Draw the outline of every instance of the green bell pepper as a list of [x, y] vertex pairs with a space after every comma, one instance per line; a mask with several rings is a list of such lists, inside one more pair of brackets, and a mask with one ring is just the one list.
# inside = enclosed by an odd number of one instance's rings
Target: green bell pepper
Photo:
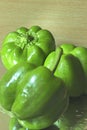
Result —
[[48, 68], [52, 71], [54, 71], [54, 75], [59, 77], [64, 81], [65, 85], [67, 88], [69, 92], [69, 96], [75, 97], [85, 94], [87, 94], [87, 48], [83, 47], [79, 47], [75, 46], [72, 44], [63, 44], [58, 47], [57, 47], [55, 51], [51, 52], [46, 59], [44, 63], [44, 66]]
[[60, 78], [54, 76], [53, 72], [50, 71], [50, 70], [43, 66], [40, 66], [36, 68], [33, 66], [29, 65], [29, 71], [27, 65], [25, 65], [27, 69], [25, 69], [24, 65], [17, 64], [9, 70], [7, 72], [2, 78], [0, 82], [0, 105], [5, 109], [9, 111], [17, 118], [20, 123], [24, 128], [35, 129], [42, 129], [48, 127], [54, 123], [61, 115], [65, 110], [67, 108], [68, 102], [68, 95], [67, 90], [63, 82]]
[[[32, 130], [34, 129], [25, 128], [21, 125], [15, 117], [12, 117], [10, 120], [9, 126], [9, 130]], [[41, 130], [59, 130], [58, 126], [54, 124], [52, 125], [51, 126], [44, 129]], [[42, 129], [38, 129], [36, 130], [40, 130]]]
[[55, 50], [55, 41], [53, 35], [48, 30], [42, 29], [40, 28], [42, 27], [36, 26], [32, 26], [32, 27], [28, 29], [24, 27], [20, 27], [20, 28], [13, 32], [10, 32], [4, 39], [2, 45], [1, 54], [1, 58], [4, 65], [7, 69], [11, 68], [13, 66], [18, 63], [23, 61], [27, 61], [27, 62], [35, 64], [37, 66], [42, 65], [46, 57], [51, 51]]
[[24, 128], [19, 124], [18, 120], [14, 117], [13, 117], [10, 119], [9, 130], [30, 130], [28, 128]]
[[16, 65], [11, 69], [9, 69], [0, 81], [0, 103], [3, 108], [9, 111], [11, 110], [11, 107], [15, 99], [17, 86], [18, 83], [22, 81], [21, 80], [27, 72], [27, 71], [31, 72], [30, 71], [35, 68], [35, 66], [31, 64], [27, 63], [26, 64], [24, 63], [20, 64], [22, 63]]

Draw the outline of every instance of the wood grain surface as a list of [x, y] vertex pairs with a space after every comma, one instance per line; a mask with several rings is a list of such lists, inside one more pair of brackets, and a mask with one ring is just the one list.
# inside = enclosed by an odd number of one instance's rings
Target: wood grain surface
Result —
[[[22, 26], [29, 27], [33, 25], [39, 25], [43, 28], [45, 28], [51, 31], [53, 34], [55, 38], [56, 42], [57, 45], [63, 43], [73, 43], [77, 45], [87, 46], [87, 0], [65, 0], [0, 0], [0, 47], [1, 49], [3, 39], [5, 35], [9, 32], [13, 31]], [[0, 130], [8, 130], [8, 122], [9, 118], [4, 115], [3, 117], [1, 113], [0, 114]], [[5, 70], [2, 64], [1, 59], [0, 61], [0, 78], [5, 72]], [[2, 124], [3, 121], [3, 126]], [[6, 121], [6, 125], [5, 124]]]

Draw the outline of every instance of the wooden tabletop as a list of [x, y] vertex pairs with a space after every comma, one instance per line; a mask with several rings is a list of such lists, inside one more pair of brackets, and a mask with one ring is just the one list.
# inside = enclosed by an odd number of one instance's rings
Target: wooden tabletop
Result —
[[[56, 42], [57, 45], [63, 43], [73, 43], [77, 45], [87, 46], [87, 0], [74, 0], [76, 1], [70, 0], [28, 0], [0, 0], [0, 47], [1, 49], [3, 39], [7, 33], [13, 31], [22, 26], [28, 27], [28, 28], [33, 25], [39, 25], [43, 28], [50, 30], [53, 34], [55, 38]], [[5, 121], [4, 117], [5, 117], [4, 115], [2, 119], [1, 117], [1, 112], [0, 114], [0, 129], [1, 129], [1, 125], [3, 130], [7, 130], [8, 124], [8, 122], [5, 126], [3, 122], [3, 126], [1, 124], [2, 123], [1, 120]], [[0, 61], [0, 78], [5, 72], [5, 70], [2, 64], [1, 59]]]
[[4, 37], [8, 32], [12, 31], [21, 26], [24, 26], [29, 27], [32, 25], [39, 25], [43, 28], [49, 29], [54, 35], [54, 36], [56, 40], [56, 44], [59, 44], [63, 42], [66, 42], [85, 45], [87, 44], [87, 1], [85, 0], [74, 0], [76, 1], [66, 0], [64, 3], [64, 0], [23, 0], [1, 0], [0, 3], [0, 45], [1, 47], [1, 43]]

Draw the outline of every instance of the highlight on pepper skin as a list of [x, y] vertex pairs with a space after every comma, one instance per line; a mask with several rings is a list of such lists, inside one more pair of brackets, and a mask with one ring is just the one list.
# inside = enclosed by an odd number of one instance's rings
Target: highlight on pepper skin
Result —
[[0, 106], [5, 110], [7, 114], [11, 114], [10, 130], [16, 129], [19, 130], [23, 129], [24, 130], [34, 129], [41, 130], [39, 129], [47, 130], [52, 128], [52, 130], [55, 128], [58, 129], [55, 125], [55, 123], [67, 109], [69, 104], [69, 99], [74, 97], [78, 97], [78, 98], [87, 93], [87, 48], [73, 45], [74, 44], [62, 44], [56, 47], [54, 37], [51, 32], [38, 26], [33, 26], [29, 28], [22, 27], [13, 32], [11, 32], [7, 35], [3, 41], [2, 45], [1, 54], [1, 59], [3, 64], [7, 69], [6, 73], [3, 76], [0, 81]]
[[3, 64], [6, 68], [7, 69], [11, 68], [12, 67], [16, 64], [23, 61], [26, 61], [33, 64], [37, 66], [43, 65], [45, 59], [48, 54], [56, 48], [55, 41], [54, 37], [51, 32], [38, 26], [33, 26], [29, 28], [29, 29], [25, 27], [21, 27], [19, 28], [15, 31], [8, 33], [5, 37], [2, 44], [1, 55], [1, 59], [3, 63]]
[[[53, 72], [43, 66], [36, 67], [25, 63], [24, 65], [22, 62], [22, 65], [20, 64], [15, 65], [15, 66], [8, 70], [4, 76], [2, 78], [0, 82], [0, 94], [2, 98], [0, 100], [0, 105], [6, 110], [11, 112], [13, 116], [15, 116], [23, 127], [31, 129], [43, 129], [48, 127], [52, 125], [61, 115], [66, 109], [68, 105], [68, 99], [69, 101], [67, 90], [63, 82], [60, 78], [54, 76]], [[16, 79], [15, 77], [16, 75]], [[8, 96], [9, 94], [9, 98]], [[50, 106], [50, 110], [49, 108]]]
[[54, 75], [61, 78], [64, 82], [66, 86], [67, 90], [68, 88], [69, 96], [72, 97], [77, 97], [82, 95], [87, 94], [87, 48], [83, 47], [79, 47], [72, 44], [63, 44], [59, 46], [58, 46], [55, 51], [51, 52], [47, 57], [44, 63], [44, 66], [51, 70], [52, 71], [54, 71]]

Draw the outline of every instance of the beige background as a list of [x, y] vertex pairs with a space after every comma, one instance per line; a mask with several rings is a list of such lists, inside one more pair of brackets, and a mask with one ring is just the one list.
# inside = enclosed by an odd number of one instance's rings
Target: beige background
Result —
[[[57, 45], [61, 43], [73, 43], [77, 45], [87, 46], [87, 0], [0, 0], [0, 49], [4, 37], [8, 32], [12, 31], [21, 26], [29, 27], [33, 25], [39, 25], [43, 28], [45, 28], [51, 31], [53, 34], [55, 38], [56, 42]], [[8, 130], [8, 126], [9, 118], [8, 116], [1, 113], [0, 114], [0, 130]], [[0, 78], [5, 72], [5, 70], [0, 59]]]

